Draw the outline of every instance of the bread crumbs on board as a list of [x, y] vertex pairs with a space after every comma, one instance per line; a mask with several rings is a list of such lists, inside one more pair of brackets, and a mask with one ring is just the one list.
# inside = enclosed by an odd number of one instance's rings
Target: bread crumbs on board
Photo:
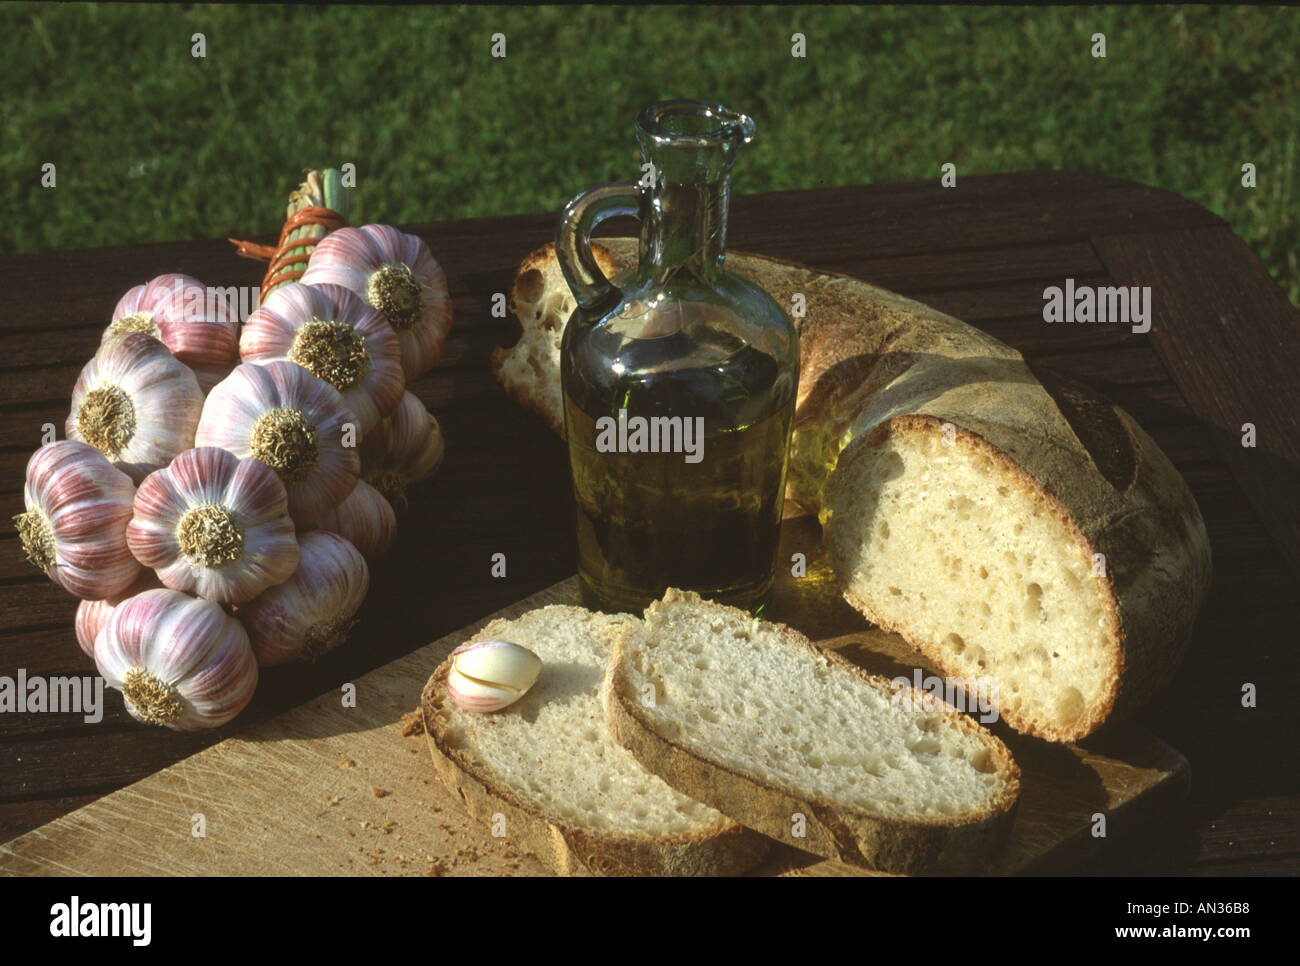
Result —
[[401, 727], [401, 736], [406, 737], [420, 736], [424, 734], [424, 725], [422, 712], [418, 709], [403, 715], [399, 723]]

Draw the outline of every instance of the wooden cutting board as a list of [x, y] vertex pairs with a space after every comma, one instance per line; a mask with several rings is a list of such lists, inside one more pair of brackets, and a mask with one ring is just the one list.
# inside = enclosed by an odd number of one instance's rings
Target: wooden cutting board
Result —
[[[406, 733], [403, 718], [416, 708], [426, 678], [451, 650], [493, 617], [513, 617], [540, 605], [578, 602], [577, 578], [570, 578], [355, 680], [355, 701], [345, 701], [344, 691], [324, 695], [0, 846], [0, 873], [15, 875], [444, 875], [548, 874], [543, 865], [462, 812], [457, 799], [436, 781], [423, 735]], [[996, 872], [1068, 871], [1154, 818], [1186, 795], [1190, 769], [1182, 755], [1145, 731], [1123, 729], [1083, 746], [1061, 746], [1019, 736], [997, 725], [1022, 769], [1022, 796], [1008, 848]], [[770, 616], [890, 678], [925, 666], [899, 637], [870, 628], [837, 594], [814, 518], [791, 516], [783, 523], [781, 560], [805, 553], [808, 574], [796, 580], [788, 568], [779, 571]], [[759, 874], [854, 875], [859, 871], [776, 844]], [[1105, 814], [1107, 838], [1093, 837], [1094, 815]]]

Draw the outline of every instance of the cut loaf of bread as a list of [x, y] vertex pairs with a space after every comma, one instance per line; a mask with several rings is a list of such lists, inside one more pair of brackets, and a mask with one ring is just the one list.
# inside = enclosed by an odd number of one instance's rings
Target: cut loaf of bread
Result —
[[697, 594], [670, 590], [647, 610], [644, 624], [624, 626], [602, 690], [607, 722], [615, 737], [646, 767], [682, 792], [775, 839], [828, 858], [889, 872], [952, 871], [977, 869], [1000, 851], [1008, 834], [1019, 787], [1019, 772], [1008, 750], [997, 738], [951, 706], [931, 711], [902, 698], [886, 678], [870, 675], [840, 656], [819, 650], [793, 628], [755, 619], [741, 610], [701, 600]]
[[612, 737], [604, 723], [600, 697], [601, 677], [613, 649], [615, 632], [639, 626], [637, 617], [596, 614], [579, 607], [551, 605], [514, 619], [490, 622], [474, 640], [505, 640], [527, 647], [539, 656], [544, 664], [537, 682], [520, 700], [498, 712], [485, 714], [463, 710], [447, 697], [446, 679], [451, 657], [438, 667], [424, 688], [421, 705], [427, 739], [439, 778], [461, 798], [471, 815], [488, 823], [503, 823], [506, 840], [536, 855], [561, 874], [648, 875], [735, 875], [757, 865], [771, 845], [767, 839], [682, 794], [642, 768]]
[[[1159, 447], [1122, 409], [1087, 388], [1028, 366], [1018, 352], [958, 319], [859, 280], [733, 251], [725, 264], [788, 306], [797, 292], [807, 306], [800, 327], [801, 368], [786, 494], [821, 518], [826, 545], [846, 599], [877, 625], [897, 632], [949, 676], [997, 678], [1003, 719], [1019, 731], [1058, 741], [1077, 740], [1138, 707], [1170, 678], [1180, 661], [1211, 578], [1210, 547], [1201, 514], [1185, 483]], [[565, 322], [549, 309], [569, 294], [552, 253], [542, 249], [526, 258], [516, 279], [515, 301], [528, 343], [535, 319]], [[510, 390], [558, 428], [563, 423], [557, 354], [545, 374], [553, 392]], [[604, 239], [616, 270], [634, 264], [635, 239]]]

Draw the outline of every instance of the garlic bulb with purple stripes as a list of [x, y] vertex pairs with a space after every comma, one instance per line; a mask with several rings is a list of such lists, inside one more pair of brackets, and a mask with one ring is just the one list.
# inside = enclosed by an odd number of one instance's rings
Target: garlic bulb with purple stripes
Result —
[[299, 549], [285, 487], [274, 471], [256, 458], [239, 459], [227, 450], [204, 446], [181, 453], [169, 466], [153, 473], [141, 483], [134, 500], [134, 515], [127, 528], [127, 542], [137, 561], [155, 570], [165, 586], [218, 602], [239, 604], [250, 600], [267, 588], [288, 579], [298, 565]]
[[95, 639], [112, 612], [124, 601], [146, 590], [159, 588], [161, 584], [155, 573], [147, 568], [142, 568], [134, 581], [124, 590], [105, 599], [83, 600], [79, 603], [75, 617], [74, 629], [76, 638], [83, 652], [93, 659]]
[[363, 480], [358, 482], [352, 493], [339, 506], [322, 517], [318, 528], [338, 534], [354, 545], [368, 561], [374, 561], [386, 554], [396, 538], [397, 521], [394, 511], [388, 500], [374, 488]]
[[152, 471], [168, 464], [178, 453], [191, 447], [205, 399], [193, 371], [174, 356], [160, 341], [141, 333], [132, 332], [104, 343], [82, 370], [73, 391], [71, 412], [66, 422], [67, 438], [92, 445], [137, 484]]
[[429, 477], [440, 464], [444, 454], [444, 441], [437, 421], [416, 396], [408, 391], [403, 396], [395, 412], [383, 425], [386, 444], [382, 452], [377, 454], [368, 446], [363, 446], [363, 476], [397, 508], [405, 508], [407, 487]]
[[295, 363], [280, 361], [264, 365], [242, 364], [212, 390], [204, 404], [195, 439], [195, 447], [213, 446], [228, 450], [241, 459], [253, 457], [268, 465], [280, 477], [287, 491], [289, 512], [298, 528], [313, 527], [326, 512], [335, 508], [351, 493], [359, 477], [358, 445], [361, 435], [358, 421], [337, 390]]
[[307, 285], [338, 285], [350, 290], [381, 312], [397, 334], [407, 383], [429, 370], [439, 359], [452, 319], [452, 305], [445, 274], [422, 239], [386, 225], [366, 225], [359, 228], [345, 227], [331, 232], [314, 248], [301, 282]]
[[126, 474], [112, 465], [98, 450], [82, 442], [60, 440], [40, 447], [28, 461], [24, 491], [26, 511], [13, 517], [27, 559], [57, 584], [80, 598], [102, 599], [123, 591], [137, 576], [141, 567], [127, 548], [126, 529], [132, 513], [135, 486]]
[[165, 588], [145, 591], [117, 605], [97, 636], [94, 651], [97, 668], [110, 686], [122, 692], [128, 713], [141, 722], [187, 731], [220, 726], [234, 718], [249, 702], [257, 686], [258, 668], [244, 627], [215, 603]]
[[144, 284], [133, 287], [118, 302], [102, 338], [103, 342], [131, 332], [140, 332], [161, 341], [175, 357], [193, 370], [200, 388], [204, 393], [228, 374], [238, 360], [238, 317], [236, 308], [230, 304], [222, 290], [208, 286], [188, 275], [171, 273], [159, 276]]
[[250, 603], [238, 608], [238, 617], [247, 630], [259, 663], [264, 666], [280, 664], [293, 660], [314, 660], [341, 644], [355, 623], [354, 616], [362, 605], [369, 586], [369, 570], [363, 556], [349, 541], [332, 532], [317, 530], [300, 534], [300, 560], [298, 569], [289, 580], [269, 589]]
[[405, 386], [397, 335], [381, 314], [350, 291], [337, 285], [315, 286], [297, 284], [278, 287], [257, 310], [251, 313], [243, 328], [239, 346], [243, 362], [261, 364], [279, 360], [294, 362], [337, 389], [358, 419], [362, 434], [367, 433], [397, 406]]

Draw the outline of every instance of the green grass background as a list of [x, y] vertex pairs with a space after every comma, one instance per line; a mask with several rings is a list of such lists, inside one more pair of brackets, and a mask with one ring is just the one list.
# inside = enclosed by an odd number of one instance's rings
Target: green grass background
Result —
[[[937, 177], [940, 163], [954, 161], [961, 175], [1034, 169], [1089, 170], [1176, 190], [1225, 217], [1300, 305], [1296, 180], [1300, 116], [1300, 8], [978, 7], [447, 7], [433, 8], [0, 4], [0, 48], [5, 76], [0, 92], [0, 250], [22, 251], [278, 231], [286, 197], [308, 167], [354, 162], [358, 173], [356, 221], [413, 221], [555, 209], [583, 188], [637, 174], [632, 122], [640, 107], [667, 97], [704, 96], [747, 110], [758, 120], [758, 137], [737, 168], [734, 189], [741, 192]], [[57, 189], [40, 188], [41, 164], [57, 164]], [[1106, 33], [1108, 58], [1090, 57], [1090, 36]], [[807, 58], [790, 57], [790, 35], [807, 35]], [[1258, 188], [1242, 188], [1240, 165], [1257, 165]], [[507, 36], [507, 58], [491, 57], [491, 34]], [[194, 32], [206, 34], [207, 58], [190, 56]]]

